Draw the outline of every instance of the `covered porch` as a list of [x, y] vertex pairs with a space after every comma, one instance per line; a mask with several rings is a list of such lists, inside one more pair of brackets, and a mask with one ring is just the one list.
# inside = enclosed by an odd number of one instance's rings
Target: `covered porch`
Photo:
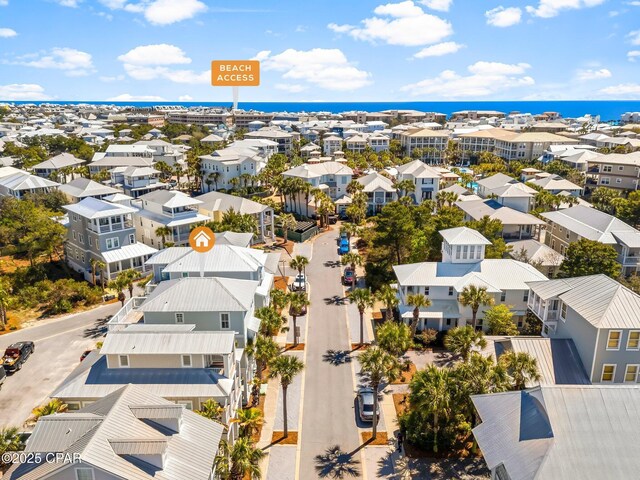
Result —
[[138, 243], [130, 245], [126, 245], [116, 250], [102, 252], [102, 256], [106, 267], [107, 278], [110, 280], [116, 277], [118, 273], [130, 269], [136, 270], [144, 275], [152, 270], [152, 266], [148, 266], [144, 263], [159, 250], [141, 243]]
[[[419, 318], [417, 328], [418, 332], [427, 329], [433, 329], [439, 331], [448, 330], [457, 326], [467, 324], [460, 313], [457, 300], [452, 299], [446, 300], [433, 300], [429, 307], [420, 309]], [[413, 307], [406, 305], [400, 306], [400, 315], [405, 323], [411, 323], [413, 316]]]

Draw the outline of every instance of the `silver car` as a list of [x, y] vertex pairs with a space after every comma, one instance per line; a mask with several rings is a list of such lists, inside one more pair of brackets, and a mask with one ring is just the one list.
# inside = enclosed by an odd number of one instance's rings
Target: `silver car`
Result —
[[[369, 388], [361, 388], [358, 392], [357, 397], [358, 409], [360, 420], [364, 422], [373, 422], [374, 402], [374, 391]], [[380, 412], [378, 407], [376, 414], [376, 418], [379, 418]]]

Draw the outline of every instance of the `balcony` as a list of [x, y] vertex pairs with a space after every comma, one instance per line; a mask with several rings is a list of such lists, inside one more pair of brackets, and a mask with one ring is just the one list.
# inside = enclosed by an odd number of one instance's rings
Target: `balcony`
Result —
[[139, 311], [138, 309], [146, 299], [145, 297], [132, 297], [107, 323], [108, 331], [115, 331], [122, 330], [129, 325], [141, 322], [143, 318], [143, 312]]
[[104, 225], [94, 225], [89, 222], [87, 228], [91, 231], [99, 234], [118, 231], [125, 229], [133, 228], [133, 223], [130, 219], [129, 221], [115, 223]]
[[631, 256], [618, 257], [618, 261], [624, 265], [627, 266], [634, 266], [640, 264], [640, 255], [629, 255]]

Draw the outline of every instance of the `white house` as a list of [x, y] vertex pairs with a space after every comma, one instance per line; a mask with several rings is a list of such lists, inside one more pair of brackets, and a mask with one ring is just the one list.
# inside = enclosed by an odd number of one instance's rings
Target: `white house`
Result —
[[410, 180], [415, 184], [415, 190], [413, 194], [414, 203], [420, 203], [425, 200], [435, 199], [439, 190], [441, 174], [433, 168], [419, 160], [415, 160], [406, 164], [397, 167], [398, 174], [397, 181]]

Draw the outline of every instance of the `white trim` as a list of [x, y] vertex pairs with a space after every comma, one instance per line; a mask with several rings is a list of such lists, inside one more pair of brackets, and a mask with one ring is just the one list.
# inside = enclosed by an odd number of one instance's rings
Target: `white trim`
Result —
[[[130, 366], [130, 362], [129, 355], [118, 355], [118, 359], [119, 367], [122, 368], [129, 368]], [[126, 358], [126, 365], [123, 365], [122, 360], [124, 358]]]
[[176, 312], [175, 315], [175, 323], [178, 324], [184, 324], [184, 313], [180, 312]]
[[[228, 312], [220, 312], [219, 315], [220, 324], [220, 328], [223, 330], [229, 330], [230, 328], [230, 313]], [[225, 315], [227, 316], [228, 326], [229, 327], [223, 327], [222, 322], [222, 316]]]
[[[193, 360], [192, 355], [186, 354], [181, 354], [181, 366], [184, 368], [192, 368], [193, 366]], [[184, 363], [185, 358], [187, 358], [189, 359], [189, 363], [188, 365]]]
[[[593, 383], [594, 380], [595, 366], [596, 356], [597, 358], [596, 352], [594, 352], [592, 362], [592, 366], [590, 375], [590, 379]], [[597, 349], [599, 344], [599, 340], [601, 329], [597, 329], [596, 343], [595, 344]]]
[[[568, 312], [568, 308], [567, 304], [563, 301], [560, 300], [559, 311], [558, 317], [564, 322], [566, 322], [566, 317]], [[564, 306], [564, 317], [562, 312]]]
[[[626, 346], [626, 350], [629, 351], [640, 351], [640, 330], [630, 330], [629, 333], [627, 340]], [[630, 348], [629, 346], [629, 342], [631, 338], [631, 333], [638, 333], [639, 337], [637, 340], [638, 342], [638, 346], [634, 348]]]
[[[617, 368], [617, 364], [603, 364], [601, 373], [600, 382], [601, 383], [614, 383], [615, 381], [615, 376]], [[604, 372], [606, 367], [613, 367], [612, 377], [610, 381], [607, 381], [603, 380]]]
[[[622, 337], [622, 330], [610, 330], [608, 334], [606, 348], [607, 351], [619, 351], [620, 349]], [[610, 348], [609, 343], [611, 340], [611, 334], [613, 333], [616, 332], [619, 334], [617, 347], [611, 347]]]
[[[626, 364], [625, 366], [625, 370], [623, 379], [623, 383], [637, 383], [640, 376], [640, 364]], [[635, 367], [636, 369], [635, 375], [633, 380], [629, 381], [626, 378], [628, 371], [629, 367]]]
[[190, 400], [176, 400], [175, 403], [179, 405], [183, 405], [189, 410], [193, 410], [193, 402]]

